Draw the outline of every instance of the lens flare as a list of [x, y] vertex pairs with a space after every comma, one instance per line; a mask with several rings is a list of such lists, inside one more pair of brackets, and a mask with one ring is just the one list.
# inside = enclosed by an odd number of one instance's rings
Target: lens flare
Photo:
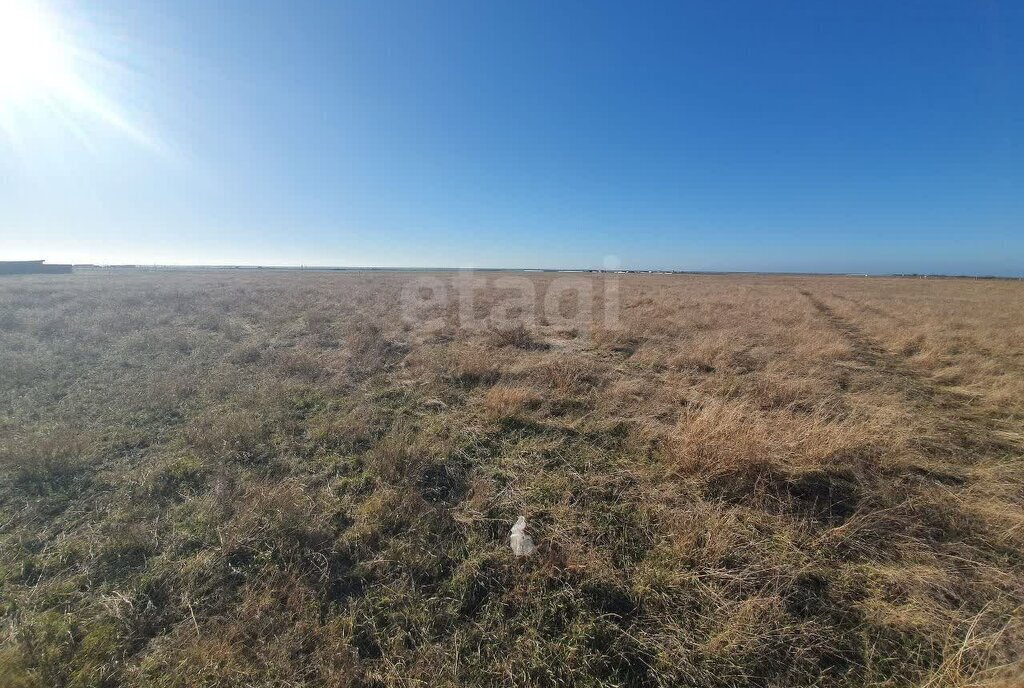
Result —
[[[77, 131], [90, 119], [114, 128], [138, 142], [152, 148], [159, 148], [155, 140], [130, 120], [121, 107], [104, 94], [99, 83], [94, 83], [83, 76], [82, 66], [102, 64], [95, 47], [85, 44], [84, 39], [97, 37], [75, 35], [61, 16], [51, 10], [40, 0], [0, 0], [0, 131], [17, 144], [20, 128], [36, 126], [42, 121], [59, 121]], [[44, 113], [55, 117], [43, 118]]]
[[50, 18], [42, 8], [22, 0], [0, 0], [0, 103], [18, 102], [45, 97], [63, 91], [73, 78], [72, 62], [67, 43], [59, 32], [59, 25]]

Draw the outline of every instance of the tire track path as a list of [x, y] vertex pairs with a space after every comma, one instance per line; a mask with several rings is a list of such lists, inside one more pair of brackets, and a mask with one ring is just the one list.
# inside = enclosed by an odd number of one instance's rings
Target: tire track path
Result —
[[948, 389], [928, 379], [867, 335], [854, 323], [838, 314], [832, 307], [806, 290], [798, 289], [799, 293], [803, 295], [821, 316], [851, 344], [854, 359], [872, 372], [897, 382], [902, 393], [909, 403], [923, 412], [937, 412], [938, 428], [944, 437], [954, 442], [958, 448], [976, 454], [1006, 453], [1020, 456], [1024, 449], [1024, 438], [1018, 428], [1012, 428], [972, 406], [972, 399]]
[[[968, 348], [975, 354], [994, 361], [1004, 368], [1020, 373], [1024, 373], [1024, 361], [994, 351], [972, 339], [963, 339], [959, 342], [963, 347]], [[853, 298], [833, 292], [829, 296], [847, 303], [868, 313], [891, 320], [905, 326], [911, 326], [910, 321], [903, 317], [878, 307]]]

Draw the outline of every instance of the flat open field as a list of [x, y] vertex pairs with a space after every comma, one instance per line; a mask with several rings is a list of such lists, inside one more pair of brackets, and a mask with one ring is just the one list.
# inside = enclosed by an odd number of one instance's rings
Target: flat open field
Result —
[[[1024, 623], [1024, 282], [999, 281], [760, 276], [479, 274], [472, 304], [437, 300], [438, 292], [462, 293], [458, 277], [439, 273], [125, 272], [0, 279], [0, 680], [3, 686], [619, 686], [905, 686], [1020, 685]], [[529, 280], [538, 304], [521, 327], [481, 321], [492, 308], [510, 310], [502, 276]], [[544, 299], [559, 279], [575, 279], [599, 316], [571, 318], [574, 300]], [[538, 549], [516, 559], [509, 548], [509, 528], [523, 514]]]

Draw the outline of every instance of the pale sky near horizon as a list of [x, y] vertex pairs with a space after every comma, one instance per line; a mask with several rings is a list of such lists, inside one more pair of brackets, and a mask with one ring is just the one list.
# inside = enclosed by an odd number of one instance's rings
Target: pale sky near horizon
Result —
[[600, 267], [608, 255], [635, 269], [1024, 274], [1024, 4], [1013, 2], [586, 2], [276, 2], [0, 0], [0, 259], [45, 258], [53, 262], [567, 268]]

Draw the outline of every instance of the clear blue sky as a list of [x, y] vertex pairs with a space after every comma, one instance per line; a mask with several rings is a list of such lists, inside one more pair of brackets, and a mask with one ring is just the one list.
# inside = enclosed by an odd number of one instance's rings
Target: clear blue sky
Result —
[[635, 268], [1024, 274], [1024, 3], [974, 0], [958, 2], [522, 2], [244, 2], [109, 0], [102, 3], [46, 3], [76, 50], [74, 74], [96, 98], [9, 95], [0, 112], [0, 257], [103, 262], [519, 267], [598, 267], [608, 254]]

